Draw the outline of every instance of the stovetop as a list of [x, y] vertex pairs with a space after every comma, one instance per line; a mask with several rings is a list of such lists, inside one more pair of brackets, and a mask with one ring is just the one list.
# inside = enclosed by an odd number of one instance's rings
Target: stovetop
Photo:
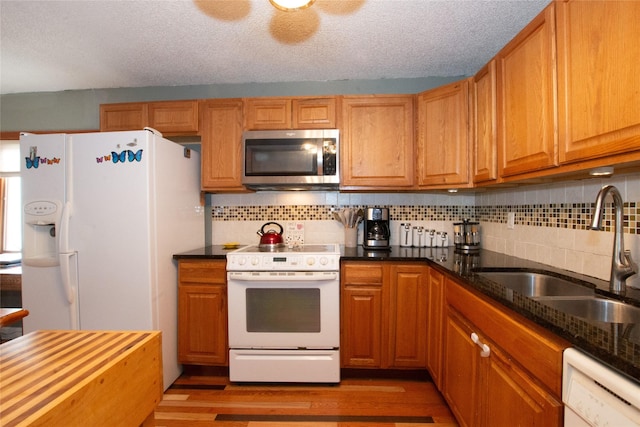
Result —
[[230, 253], [243, 253], [247, 254], [254, 253], [258, 254], [271, 253], [293, 253], [316, 254], [327, 254], [334, 253], [339, 255], [340, 253], [338, 244], [308, 244], [304, 245], [296, 245], [290, 247], [286, 245], [278, 246], [273, 246], [269, 245], [261, 248], [259, 245], [250, 245], [236, 250]]
[[256, 245], [247, 246], [227, 253], [227, 271], [339, 271], [340, 249], [338, 244], [307, 244], [290, 247], [286, 246], [276, 247], [260, 247]]

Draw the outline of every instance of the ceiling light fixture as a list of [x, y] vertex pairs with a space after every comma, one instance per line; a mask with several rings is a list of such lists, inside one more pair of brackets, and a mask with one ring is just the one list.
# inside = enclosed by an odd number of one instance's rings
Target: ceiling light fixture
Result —
[[269, 0], [272, 5], [278, 9], [284, 11], [293, 11], [307, 8], [311, 6], [316, 0]]
[[609, 176], [613, 175], [614, 171], [613, 167], [608, 166], [606, 167], [601, 167], [595, 168], [589, 171], [589, 175], [594, 176]]

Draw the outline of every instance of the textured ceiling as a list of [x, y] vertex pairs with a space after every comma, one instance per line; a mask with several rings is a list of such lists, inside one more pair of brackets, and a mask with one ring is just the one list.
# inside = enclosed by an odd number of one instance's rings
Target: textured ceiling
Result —
[[195, 85], [229, 83], [348, 80], [472, 75], [548, 4], [548, 0], [319, 0], [309, 9], [290, 13], [278, 11], [265, 0], [100, 0], [60, 1], [0, 0], [0, 90], [1, 94], [99, 88]]

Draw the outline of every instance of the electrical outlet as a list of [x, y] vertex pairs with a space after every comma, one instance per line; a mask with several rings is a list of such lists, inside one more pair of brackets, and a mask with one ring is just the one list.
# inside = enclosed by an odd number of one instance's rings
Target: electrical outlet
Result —
[[515, 227], [515, 213], [513, 212], [508, 212], [507, 223], [507, 229], [514, 229]]

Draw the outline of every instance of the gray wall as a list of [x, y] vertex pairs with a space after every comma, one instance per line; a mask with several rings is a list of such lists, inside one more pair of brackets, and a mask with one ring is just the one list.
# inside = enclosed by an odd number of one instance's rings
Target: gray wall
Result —
[[0, 96], [0, 130], [5, 131], [77, 129], [95, 130], [99, 128], [99, 104], [109, 103], [187, 99], [250, 97], [275, 96], [306, 96], [342, 94], [409, 94], [418, 93], [463, 78], [464, 77], [432, 77], [407, 79], [349, 80], [323, 82], [251, 83], [241, 84], [160, 87], [101, 89], [53, 92], [10, 94]]

